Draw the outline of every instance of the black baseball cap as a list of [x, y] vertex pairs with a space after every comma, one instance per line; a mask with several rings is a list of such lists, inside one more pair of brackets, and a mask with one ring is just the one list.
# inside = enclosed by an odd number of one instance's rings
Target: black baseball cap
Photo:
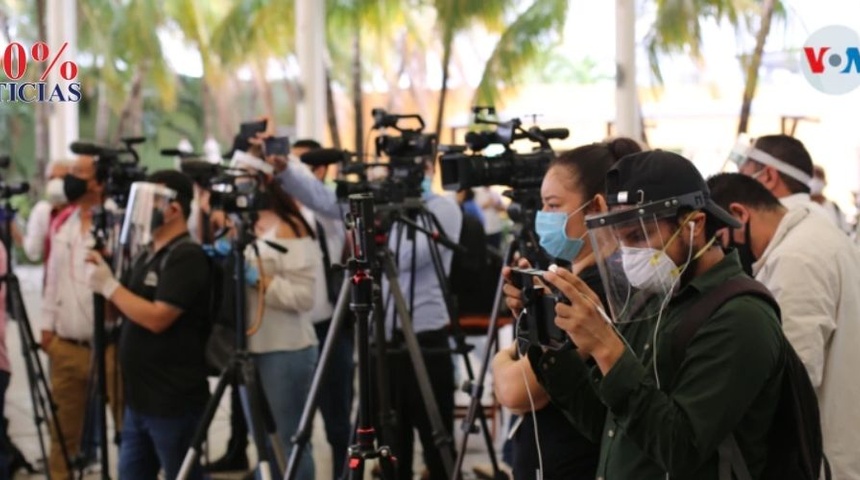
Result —
[[683, 156], [663, 150], [655, 150], [629, 154], [618, 160], [606, 174], [606, 188], [607, 202], [610, 207], [620, 205], [642, 206], [663, 202], [669, 207], [681, 206], [705, 211], [720, 223], [731, 228], [741, 228], [740, 222], [710, 198], [710, 191], [705, 180], [692, 162]]

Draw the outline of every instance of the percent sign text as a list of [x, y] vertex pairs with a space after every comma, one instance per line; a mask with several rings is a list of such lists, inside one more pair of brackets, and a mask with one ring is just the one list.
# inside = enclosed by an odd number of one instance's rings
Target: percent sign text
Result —
[[[0, 61], [4, 73], [9, 80], [18, 80], [24, 77], [29, 66], [28, 53], [25, 47], [20, 42], [12, 42], [6, 48]], [[64, 42], [58, 52], [52, 58], [49, 46], [43, 42], [36, 42], [31, 46], [29, 58], [36, 63], [48, 62], [48, 66], [41, 75], [39, 80], [44, 82], [54, 67], [60, 60], [68, 46], [68, 42]], [[63, 61], [59, 66], [59, 74], [61, 78], [68, 81], [76, 78], [78, 73], [78, 65], [73, 61]]]

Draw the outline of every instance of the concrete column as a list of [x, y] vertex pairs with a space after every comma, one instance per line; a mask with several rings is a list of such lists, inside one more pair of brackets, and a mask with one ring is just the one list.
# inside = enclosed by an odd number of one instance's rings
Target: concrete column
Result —
[[298, 61], [300, 68], [300, 85], [301, 99], [297, 106], [297, 134], [299, 138], [312, 138], [320, 141], [324, 140], [326, 121], [325, 97], [326, 93], [325, 82], [325, 2], [320, 0], [296, 0], [296, 41]]
[[635, 0], [616, 0], [616, 107], [615, 132], [616, 136], [625, 136], [640, 140], [642, 135], [637, 103], [636, 68]]
[[[68, 42], [68, 46], [62, 56], [50, 73], [47, 81], [50, 88], [58, 84], [62, 85], [63, 92], [68, 92], [67, 85], [80, 80], [65, 81], [60, 76], [60, 66], [64, 61], [77, 61], [77, 35], [76, 2], [64, 0], [47, 0], [47, 33], [49, 38], [45, 39], [53, 55], [58, 54], [64, 42]], [[50, 103], [49, 112], [50, 131], [49, 146], [49, 160], [73, 157], [68, 145], [79, 138], [79, 112], [78, 103], [70, 102], [56, 102]]]

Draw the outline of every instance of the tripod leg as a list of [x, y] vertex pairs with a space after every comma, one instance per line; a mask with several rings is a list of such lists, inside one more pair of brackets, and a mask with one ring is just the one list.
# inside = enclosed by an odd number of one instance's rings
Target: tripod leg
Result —
[[262, 385], [257, 367], [252, 359], [248, 358], [240, 366], [240, 383], [244, 388], [239, 391], [245, 396], [247, 418], [251, 434], [255, 442], [258, 452], [268, 452], [268, 456], [260, 453], [260, 459], [268, 458], [268, 462], [260, 461], [261, 473], [265, 462], [271, 478], [271, 470], [283, 471], [285, 467], [284, 454], [284, 446], [279, 437], [278, 432], [265, 391]]
[[[311, 385], [309, 395], [304, 407], [296, 434], [292, 438], [292, 446], [287, 469], [284, 475], [284, 480], [294, 480], [297, 474], [302, 453], [311, 437], [313, 418], [317, 408], [318, 397], [323, 380], [329, 373], [331, 359], [339, 337], [343, 334], [343, 324], [347, 320], [348, 286], [350, 281], [349, 277], [345, 277], [343, 282], [327, 336], [322, 351]], [[340, 461], [334, 457], [333, 462]]]
[[178, 480], [186, 480], [191, 471], [198, 459], [202, 445], [206, 437], [208, 429], [215, 415], [219, 404], [230, 381], [235, 375], [236, 366], [231, 363], [222, 372], [220, 376], [214, 392], [212, 396], [207, 403], [201, 420], [192, 438], [190, 446], [177, 477]]
[[[462, 355], [471, 392], [478, 395], [478, 406], [483, 393], [483, 378], [476, 388], [474, 371], [469, 353], [472, 348], [466, 342], [466, 337], [460, 325], [459, 313], [456, 308], [452, 307], [452, 296], [449, 290], [443, 263], [437, 244], [430, 242], [430, 251], [439, 284], [442, 290], [450, 320], [451, 330], [456, 346], [456, 352]], [[477, 408], [477, 414], [495, 477], [499, 477], [501, 472], [490, 433], [488, 422], [483, 408]], [[426, 228], [444, 232], [443, 227], [433, 213], [425, 210], [422, 214], [421, 220]], [[501, 298], [502, 279], [500, 275], [496, 292], [492, 318], [496, 319]], [[455, 466], [454, 475], [459, 477], [465, 450], [465, 443], [458, 451], [458, 459]], [[470, 433], [474, 428], [474, 414], [468, 426]], [[492, 324], [496, 320], [490, 320]], [[470, 402], [471, 410], [473, 402]]]
[[433, 435], [445, 469], [447, 478], [452, 478], [454, 466], [453, 442], [445, 427], [444, 422], [439, 411], [422, 353], [415, 334], [403, 294], [398, 283], [396, 267], [390, 253], [386, 251], [382, 256], [382, 266], [389, 283], [389, 287], [394, 296], [395, 303], [401, 322], [401, 327], [410, 357], [414, 368], [416, 379], [424, 401], [428, 417], [433, 430]]
[[[462, 428], [463, 435], [459, 447], [454, 480], [460, 480], [462, 473], [462, 467], [470, 434], [473, 432], [475, 418], [478, 413], [484, 421], [482, 426], [493, 466], [493, 474], [495, 478], [508, 478], [499, 470], [496, 458], [495, 448], [486, 425], [486, 418], [481, 407], [481, 402], [486, 375], [493, 355], [493, 348], [498, 338], [498, 318], [501, 310], [504, 280], [500, 272], [493, 303], [488, 330], [486, 345], [483, 357], [483, 362], [477, 379], [470, 387], [471, 400], [467, 414], [463, 421]], [[513, 244], [509, 244], [504, 257], [506, 265], [512, 256]]]
[[12, 273], [8, 273], [6, 278], [7, 288], [7, 297], [12, 316], [18, 323], [19, 334], [29, 385], [35, 425], [43, 461], [45, 466], [49, 466], [49, 459], [41, 424], [46, 421], [50, 423], [49, 428], [53, 428], [58, 441], [67, 472], [72, 473], [72, 467], [64, 436], [57, 415], [57, 408], [52, 395], [38, 351], [39, 347], [34, 337], [24, 302], [17, 276]]

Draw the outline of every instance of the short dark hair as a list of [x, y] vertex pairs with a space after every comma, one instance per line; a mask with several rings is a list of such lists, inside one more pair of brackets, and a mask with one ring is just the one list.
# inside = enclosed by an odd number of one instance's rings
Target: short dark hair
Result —
[[719, 173], [708, 178], [707, 183], [710, 190], [711, 199], [728, 212], [730, 203], [739, 203], [747, 207], [760, 210], [778, 210], [782, 205], [778, 199], [763, 185], [755, 179], [749, 176], [737, 173]]
[[642, 148], [635, 140], [624, 137], [620, 137], [611, 140], [582, 146], [562, 153], [550, 163], [549, 168], [562, 167], [571, 175], [574, 183], [573, 188], [581, 192], [586, 200], [596, 195], [605, 193], [606, 176], [611, 167], [621, 158], [629, 154], [641, 152]]
[[[767, 153], [807, 174], [811, 178], [813, 175], [813, 162], [809, 153], [802, 142], [795, 138], [784, 134], [770, 135], [760, 137], [755, 140], [754, 147]], [[792, 177], [780, 172], [780, 177], [792, 193], [810, 193], [810, 189], [808, 185]]]
[[181, 172], [174, 170], [161, 170], [153, 173], [148, 176], [147, 181], [153, 183], [162, 185], [176, 192], [176, 196], [175, 201], [179, 203], [184, 217], [187, 220], [190, 214], [192, 200], [194, 195], [193, 182], [190, 177]]
[[299, 139], [292, 144], [292, 148], [306, 148], [310, 150], [316, 150], [322, 148], [321, 144], [315, 140], [311, 139]]

